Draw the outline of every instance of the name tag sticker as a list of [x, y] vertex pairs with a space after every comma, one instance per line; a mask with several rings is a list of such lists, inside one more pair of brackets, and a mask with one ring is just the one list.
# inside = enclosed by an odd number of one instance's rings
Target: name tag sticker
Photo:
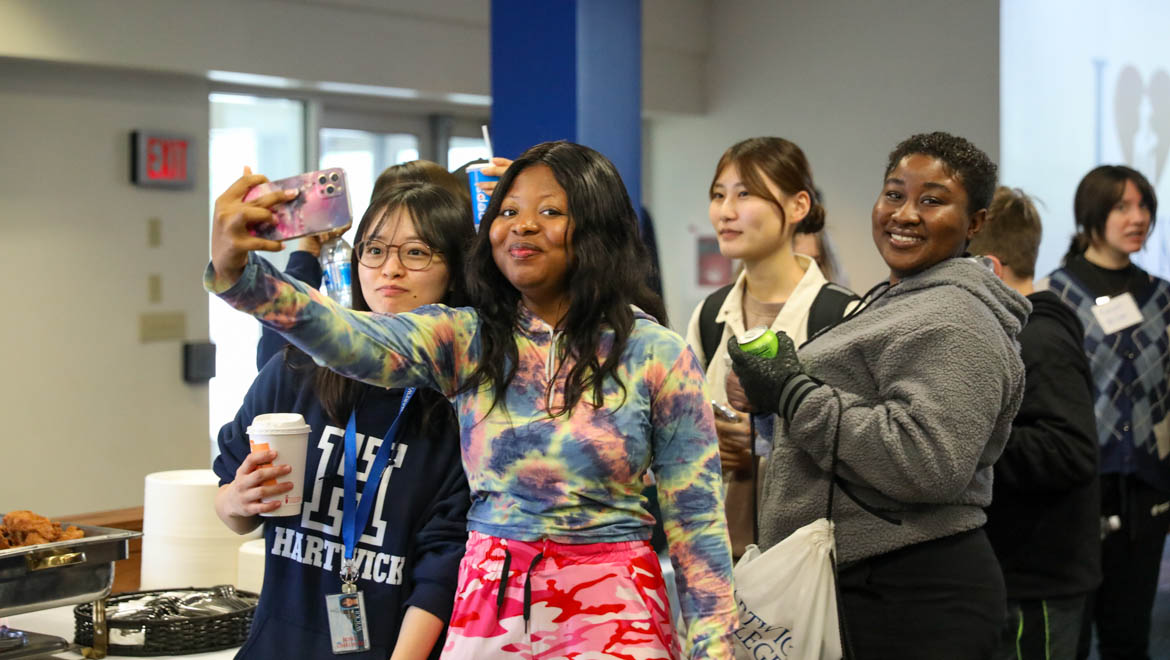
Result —
[[1115, 333], [1138, 324], [1143, 320], [1141, 313], [1133, 296], [1128, 293], [1110, 298], [1107, 302], [1095, 305], [1091, 309], [1092, 313], [1106, 335]]

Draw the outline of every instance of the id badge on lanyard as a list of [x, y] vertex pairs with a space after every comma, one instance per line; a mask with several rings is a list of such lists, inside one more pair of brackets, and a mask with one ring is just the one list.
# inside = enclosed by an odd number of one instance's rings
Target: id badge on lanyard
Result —
[[394, 450], [402, 414], [415, 392], [415, 388], [409, 388], [404, 391], [399, 412], [388, 430], [372, 464], [359, 503], [356, 492], [357, 466], [356, 411], [351, 413], [345, 432], [344, 459], [344, 487], [342, 532], [344, 551], [340, 572], [342, 593], [325, 595], [333, 654], [341, 654], [367, 651], [371, 648], [363, 592], [357, 588], [358, 564], [355, 558], [355, 543], [368, 524], [383, 472]]

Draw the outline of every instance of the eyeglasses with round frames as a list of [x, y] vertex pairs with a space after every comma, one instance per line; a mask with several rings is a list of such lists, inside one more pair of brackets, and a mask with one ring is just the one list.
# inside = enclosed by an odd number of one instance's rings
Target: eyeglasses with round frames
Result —
[[408, 241], [398, 245], [391, 245], [373, 238], [357, 243], [356, 250], [358, 260], [361, 265], [371, 268], [381, 267], [386, 261], [392, 251], [396, 251], [397, 257], [404, 268], [415, 271], [424, 270], [430, 266], [438, 252], [426, 244], [420, 241]]

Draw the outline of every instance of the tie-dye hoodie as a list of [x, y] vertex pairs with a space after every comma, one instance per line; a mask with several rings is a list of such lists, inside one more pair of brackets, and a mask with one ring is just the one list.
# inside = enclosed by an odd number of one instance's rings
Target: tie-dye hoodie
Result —
[[[485, 534], [526, 541], [546, 539], [570, 544], [648, 539], [654, 522], [643, 506], [643, 475], [653, 469], [693, 657], [731, 658], [731, 633], [738, 624], [731, 583], [731, 558], [723, 507], [717, 443], [701, 367], [682, 337], [639, 313], [617, 372], [625, 386], [625, 395], [615, 381], [604, 384], [605, 406], [595, 410], [586, 395], [569, 416], [551, 417], [548, 410], [560, 410], [571, 360], [557, 360], [560, 335], [523, 306], [516, 337], [519, 365], [504, 401], [489, 411], [493, 394], [486, 383], [474, 392], [456, 393], [478, 366], [482, 350], [479, 315], [472, 309], [435, 305], [396, 315], [362, 313], [339, 307], [323, 294], [279, 272], [266, 261], [254, 256], [235, 285], [218, 281], [210, 264], [204, 276], [205, 287], [239, 310], [248, 312], [321, 362], [351, 378], [386, 387], [428, 386], [450, 397], [460, 418], [463, 463], [473, 495], [468, 528]], [[605, 329], [600, 353], [606, 352], [613, 333]]]

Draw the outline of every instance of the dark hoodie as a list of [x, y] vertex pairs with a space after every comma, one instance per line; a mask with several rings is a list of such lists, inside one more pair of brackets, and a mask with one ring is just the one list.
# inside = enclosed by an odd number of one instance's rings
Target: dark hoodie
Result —
[[800, 348], [798, 355], [809, 377], [792, 378], [781, 393], [785, 423], [778, 425], [762, 491], [760, 532], [763, 549], [772, 546], [802, 525], [824, 516], [834, 434], [840, 437], [838, 474], [858, 498], [902, 521], [896, 526], [866, 511], [848, 497], [835, 497], [833, 511], [839, 560], [849, 562], [980, 527], [986, 520], [983, 508], [992, 502], [992, 466], [1002, 451], [1024, 391], [1024, 373], [1016, 338], [1030, 310], [1030, 304], [983, 266], [966, 257], [947, 260], [868, 297], [866, 307]]
[[1041, 291], [1028, 296], [1034, 309], [1019, 337], [1026, 374], [1024, 399], [1012, 426], [1010, 438], [994, 468], [993, 503], [987, 508], [988, 520], [986, 530], [1003, 570], [1009, 599], [1032, 600], [1083, 594], [1095, 588], [1100, 581], [1098, 458], [1090, 369], [1082, 347], [1083, 328], [1074, 311], [1051, 292]]
[[[299, 412], [311, 428], [305, 472], [304, 505], [301, 515], [264, 518], [266, 547], [264, 583], [246, 644], [237, 652], [238, 659], [327, 658], [332, 656], [325, 596], [341, 592], [340, 559], [344, 547], [341, 530], [345, 425], [329, 418], [315, 391], [310, 359], [297, 351], [287, 359], [278, 354], [258, 374], [234, 420], [221, 428], [218, 438], [220, 453], [212, 465], [222, 485], [231, 482], [250, 451], [246, 428], [258, 413]], [[446, 622], [451, 615], [456, 593], [458, 570], [464, 551], [470, 491], [459, 460], [458, 429], [453, 411], [426, 415], [427, 407], [447, 408], [438, 393], [421, 391], [406, 409], [393, 457], [384, 470], [369, 523], [356, 543], [355, 556], [359, 563], [358, 587], [364, 594], [371, 650], [342, 656], [346, 660], [383, 660], [392, 654], [406, 610], [413, 605]], [[402, 391], [368, 387], [355, 409], [359, 473], [357, 477], [358, 494], [364, 492], [369, 467], [400, 407]], [[438, 658], [443, 642], [438, 642], [429, 657]]]
[[[286, 275], [299, 280], [316, 289], [321, 287], [323, 276], [323, 271], [317, 256], [307, 251], [298, 250], [290, 253], [287, 265], [284, 271]], [[257, 347], [256, 367], [258, 371], [264, 368], [270, 359], [281, 351], [289, 343], [275, 331], [261, 325], [261, 334]]]

